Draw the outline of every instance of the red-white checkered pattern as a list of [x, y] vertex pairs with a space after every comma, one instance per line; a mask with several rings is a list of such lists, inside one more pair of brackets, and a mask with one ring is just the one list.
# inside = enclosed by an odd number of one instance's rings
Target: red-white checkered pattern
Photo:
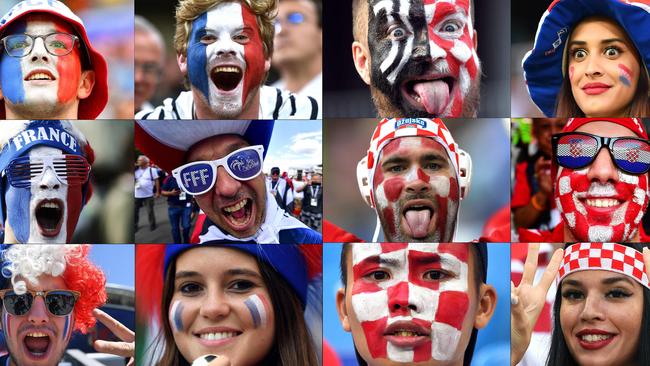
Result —
[[570, 246], [565, 250], [565, 254], [559, 272], [559, 281], [563, 280], [566, 276], [576, 271], [589, 270], [604, 270], [616, 272], [629, 276], [650, 290], [649, 281], [643, 259], [642, 253], [630, 247], [615, 243], [578, 243]]
[[604, 121], [613, 123], [618, 124], [627, 128], [631, 130], [636, 133], [638, 137], [648, 139], [647, 133], [644, 127], [639, 118], [569, 118], [567, 123], [563, 129], [563, 132], [572, 132], [576, 130], [581, 126], [591, 122], [600, 121]]

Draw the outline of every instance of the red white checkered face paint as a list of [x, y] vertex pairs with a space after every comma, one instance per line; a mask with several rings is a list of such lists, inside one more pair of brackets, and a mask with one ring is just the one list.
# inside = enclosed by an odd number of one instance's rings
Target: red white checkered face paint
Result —
[[459, 117], [463, 115], [465, 98], [477, 87], [476, 81], [480, 74], [478, 57], [474, 48], [474, 31], [469, 0], [379, 0], [370, 2], [368, 43], [371, 54], [372, 67], [371, 74], [372, 84], [388, 97], [394, 105], [410, 116]]
[[[35, 40], [31, 53], [24, 57], [19, 58], [9, 57], [4, 51], [0, 61], [1, 72], [0, 83], [5, 98], [12, 108], [22, 115], [29, 116], [38, 116], [51, 115], [58, 112], [68, 105], [76, 100], [81, 78], [81, 68], [80, 49], [76, 46], [70, 54], [63, 56], [55, 56], [46, 51], [43, 39], [39, 38]], [[23, 33], [35, 36], [51, 34], [55, 32], [75, 34], [73, 28], [62, 20], [52, 16], [42, 15], [31, 15], [14, 23], [5, 35]]]
[[239, 2], [226, 1], [221, 3], [198, 17], [192, 24], [192, 31], [189, 37], [187, 53], [187, 72], [194, 91], [210, 108], [216, 114], [224, 118], [233, 118], [238, 116], [250, 101], [249, 99], [260, 86], [265, 72], [265, 60], [262, 42], [254, 12]]
[[393, 139], [381, 151], [373, 179], [373, 189], [376, 208], [387, 241], [398, 242], [416, 241], [433, 242], [448, 242], [452, 241], [457, 219], [459, 204], [459, 188], [455, 171], [443, 146], [432, 138], [412, 136]]
[[370, 356], [375, 359], [386, 359], [397, 362], [422, 362], [430, 360], [447, 361], [458, 358], [463, 352], [459, 346], [463, 325], [469, 309], [468, 270], [469, 246], [461, 244], [364, 244], [353, 244], [352, 251], [353, 279], [351, 299], [352, 309], [363, 331]]

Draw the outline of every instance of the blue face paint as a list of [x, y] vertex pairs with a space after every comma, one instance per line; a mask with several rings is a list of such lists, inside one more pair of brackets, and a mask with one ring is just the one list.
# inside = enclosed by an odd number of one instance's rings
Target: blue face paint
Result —
[[[0, 58], [0, 84], [4, 97], [8, 99], [12, 104], [19, 104], [24, 103], [25, 97], [25, 93], [23, 85], [23, 74], [21, 66], [21, 62], [22, 58], [17, 58], [9, 56], [3, 48]], [[10, 26], [12, 31], [4, 34], [4, 36], [11, 34], [24, 33], [26, 29], [26, 20], [20, 20]]]
[[192, 31], [189, 37], [187, 52], [187, 64], [188, 76], [190, 83], [200, 91], [206, 98], [209, 102], [209, 78], [207, 74], [207, 45], [200, 42], [201, 38], [206, 34], [205, 30], [207, 22], [207, 12], [204, 12], [193, 22]]
[[179, 332], [183, 330], [182, 314], [183, 310], [183, 304], [178, 299], [172, 306], [170, 310], [169, 317], [170, 324], [174, 332]]
[[7, 209], [8, 221], [14, 233], [15, 237], [19, 243], [27, 243], [30, 233], [30, 216], [29, 209], [31, 197], [31, 190], [15, 188], [6, 182], [5, 183], [6, 190], [5, 194], [5, 198]]

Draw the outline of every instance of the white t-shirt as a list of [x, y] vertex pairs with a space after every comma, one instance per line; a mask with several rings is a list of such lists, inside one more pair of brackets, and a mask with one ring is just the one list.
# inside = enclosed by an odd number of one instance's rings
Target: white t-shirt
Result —
[[137, 168], [134, 174], [135, 178], [135, 198], [144, 198], [153, 197], [154, 193], [155, 179], [157, 178], [157, 174], [156, 170], [151, 167], [145, 168]]

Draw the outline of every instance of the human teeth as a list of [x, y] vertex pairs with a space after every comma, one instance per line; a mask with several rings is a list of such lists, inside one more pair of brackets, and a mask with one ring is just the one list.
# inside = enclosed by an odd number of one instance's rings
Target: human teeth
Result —
[[51, 77], [48, 75], [44, 73], [34, 73], [36, 74], [32, 74], [28, 79], [29, 80], [51, 80]]
[[27, 336], [32, 337], [48, 337], [45, 333], [37, 332], [30, 332], [32, 333], [28, 333]]
[[215, 72], [231, 72], [236, 73], [240, 72], [239, 68], [232, 66], [220, 66], [216, 68]]
[[238, 203], [232, 206], [226, 207], [224, 209], [225, 211], [230, 213], [235, 212], [241, 209], [245, 206], [246, 202], [246, 200], [243, 200]]
[[597, 199], [587, 199], [586, 201], [587, 205], [595, 207], [603, 208], [607, 208], [617, 206], [619, 203], [617, 199], [605, 198], [599, 198]]
[[401, 330], [403, 331], [398, 331], [394, 333], [396, 336], [409, 337], [414, 337], [418, 335], [419, 334], [409, 331]]
[[42, 207], [47, 208], [59, 208], [59, 205], [55, 203], [51, 202], [47, 202], [42, 205]]
[[234, 332], [219, 332], [217, 333], [208, 333], [200, 334], [200, 338], [202, 339], [209, 340], [219, 340], [228, 338], [232, 338], [238, 335]]
[[593, 342], [602, 341], [608, 339], [612, 337], [611, 335], [605, 335], [597, 334], [599, 335], [593, 334], [589, 334], [585, 335], [582, 335], [581, 338], [583, 341], [588, 342]]

